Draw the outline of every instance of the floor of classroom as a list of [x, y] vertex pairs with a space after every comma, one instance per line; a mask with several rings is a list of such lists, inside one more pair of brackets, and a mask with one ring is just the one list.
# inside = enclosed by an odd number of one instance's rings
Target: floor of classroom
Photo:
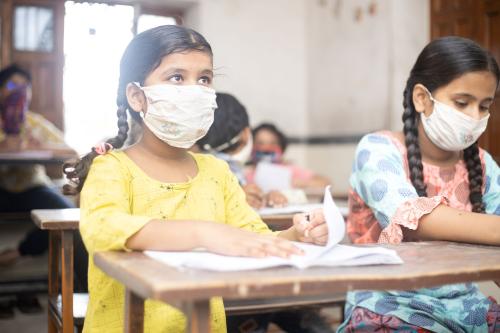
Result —
[[[15, 316], [11, 319], [0, 319], [0, 332], [5, 333], [47, 333], [47, 299], [46, 295], [39, 295], [38, 298], [43, 308], [42, 313], [32, 314], [23, 314], [17, 309], [15, 309]], [[339, 323], [339, 310], [336, 308], [327, 308], [322, 310], [322, 313], [332, 325], [332, 329], [335, 330]], [[269, 328], [268, 333], [284, 333], [284, 332], [272, 324]]]

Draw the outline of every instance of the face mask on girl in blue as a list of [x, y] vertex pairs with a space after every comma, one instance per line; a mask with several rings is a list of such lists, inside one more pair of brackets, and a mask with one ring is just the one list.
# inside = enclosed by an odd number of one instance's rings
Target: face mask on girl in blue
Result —
[[460, 151], [472, 145], [486, 129], [489, 115], [478, 120], [473, 118], [454, 108], [436, 100], [427, 89], [426, 89], [434, 105], [432, 114], [427, 118], [422, 111], [420, 115], [424, 130], [426, 134], [433, 143], [440, 148], [447, 151]]
[[147, 111], [143, 117], [143, 121], [150, 131], [161, 140], [174, 147], [183, 148], [189, 148], [207, 133], [214, 120], [214, 112], [217, 107], [215, 90], [201, 85], [183, 85], [161, 84], [143, 87], [136, 83], [136, 84], [145, 94], [147, 101]]

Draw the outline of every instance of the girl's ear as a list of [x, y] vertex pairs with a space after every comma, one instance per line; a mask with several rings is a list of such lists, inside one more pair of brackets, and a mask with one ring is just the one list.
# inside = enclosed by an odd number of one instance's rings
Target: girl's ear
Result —
[[252, 133], [250, 127], [247, 127], [243, 129], [241, 133], [241, 140], [242, 144], [246, 144], [250, 139], [252, 135]]
[[[429, 93], [427, 89], [421, 84], [416, 84], [413, 89], [412, 96], [413, 103], [415, 108], [415, 111], [419, 113], [424, 112], [425, 115], [428, 116], [432, 113], [432, 102], [429, 97]], [[426, 110], [430, 110], [427, 113]]]
[[128, 103], [132, 110], [136, 112], [146, 112], [147, 110], [147, 103], [146, 98], [144, 94], [140, 88], [135, 84], [131, 83], [129, 83], [126, 88], [126, 95]]

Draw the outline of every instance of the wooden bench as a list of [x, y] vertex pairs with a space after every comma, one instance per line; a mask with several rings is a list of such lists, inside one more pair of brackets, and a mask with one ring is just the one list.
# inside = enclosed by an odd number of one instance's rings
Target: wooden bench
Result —
[[[73, 256], [74, 249], [73, 244], [73, 234], [75, 230], [78, 230], [80, 217], [80, 210], [76, 208], [71, 209], [39, 209], [31, 211], [31, 216], [34, 223], [41, 229], [49, 231], [49, 250], [48, 293], [48, 332], [53, 333], [61, 331], [64, 333], [73, 333], [75, 324], [80, 332], [83, 325], [84, 318], [74, 318], [73, 313], [74, 306], [73, 291], [73, 271], [74, 267]], [[81, 308], [83, 305], [86, 309], [86, 304], [81, 304], [81, 297], [75, 297], [75, 301], [80, 302], [74, 307]], [[61, 284], [59, 281], [59, 266], [61, 266]]]

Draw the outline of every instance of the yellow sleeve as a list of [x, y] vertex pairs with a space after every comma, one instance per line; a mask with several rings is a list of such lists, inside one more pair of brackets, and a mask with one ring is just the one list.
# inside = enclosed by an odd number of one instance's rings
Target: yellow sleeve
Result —
[[128, 250], [125, 245], [127, 239], [138, 231], [151, 220], [151, 217], [131, 214], [131, 196], [130, 186], [131, 174], [113, 153], [95, 157], [81, 194], [81, 214], [80, 231], [88, 252], [115, 250]]
[[34, 112], [28, 111], [26, 115], [26, 131], [27, 129], [32, 137], [42, 142], [52, 144], [60, 144], [64, 143], [64, 134], [53, 124], [45, 118], [40, 114]]
[[245, 194], [236, 177], [230, 170], [226, 162], [220, 162], [225, 164], [223, 169], [225, 181], [224, 192], [226, 223], [235, 227], [255, 232], [261, 234], [272, 234], [273, 232], [269, 228], [262, 220], [256, 211], [248, 205]]

